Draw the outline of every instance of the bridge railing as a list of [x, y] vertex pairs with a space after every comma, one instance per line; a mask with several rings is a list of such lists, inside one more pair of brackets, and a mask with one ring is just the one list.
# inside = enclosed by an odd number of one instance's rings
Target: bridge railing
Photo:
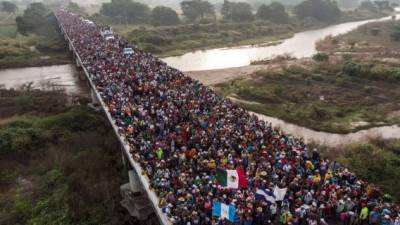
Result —
[[119, 133], [118, 128], [115, 124], [115, 121], [110, 114], [107, 109], [107, 107], [102, 99], [95, 86], [88, 71], [82, 61], [72, 42], [64, 28], [64, 25], [60, 21], [55, 12], [54, 13], [63, 35], [66, 37], [71, 50], [76, 57], [80, 64], [88, 81], [89, 85], [91, 89], [94, 93], [102, 109], [110, 123], [124, 151], [126, 157], [131, 165], [135, 170], [142, 185], [147, 194], [148, 198], [149, 198], [161, 224], [165, 225], [169, 225], [172, 223], [168, 219], [166, 215], [162, 212], [159, 206], [159, 200], [157, 196], [154, 192], [150, 190], [150, 185], [149, 181], [146, 177], [142, 175], [144, 172], [141, 167], [139, 163], [135, 161], [130, 151], [131, 147], [127, 143], [123, 137]]

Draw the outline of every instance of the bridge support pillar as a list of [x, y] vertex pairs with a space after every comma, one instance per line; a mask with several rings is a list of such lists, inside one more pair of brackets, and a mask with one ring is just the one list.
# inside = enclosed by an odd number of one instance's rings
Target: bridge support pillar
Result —
[[78, 57], [75, 57], [75, 60], [77, 68], [82, 68], [82, 66], [79, 60], [78, 61]]
[[99, 99], [98, 99], [96, 94], [94, 90], [92, 88], [91, 91], [91, 99], [93, 104], [95, 105], [99, 105], [100, 103]]
[[123, 207], [126, 208], [130, 215], [134, 217], [140, 221], [140, 224], [144, 224], [149, 225], [158, 224], [157, 217], [153, 214], [155, 213], [152, 206], [150, 201], [144, 193], [138, 176], [135, 170], [130, 170], [128, 173], [130, 182], [125, 184], [120, 187], [121, 193], [123, 200], [120, 202]]
[[124, 168], [128, 168], [128, 163], [126, 158], [125, 155], [123, 147], [121, 147], [122, 162], [122, 163], [124, 167]]

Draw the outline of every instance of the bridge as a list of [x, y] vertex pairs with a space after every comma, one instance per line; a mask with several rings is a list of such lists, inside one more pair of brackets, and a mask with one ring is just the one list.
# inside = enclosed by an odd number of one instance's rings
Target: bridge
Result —
[[[159, 204], [159, 200], [156, 194], [150, 190], [150, 184], [148, 178], [142, 175], [145, 173], [138, 162], [136, 162], [131, 153], [131, 148], [127, 143], [125, 137], [121, 136], [116, 125], [116, 122], [110, 114], [104, 101], [98, 91], [87, 68], [83, 64], [82, 59], [74, 45], [74, 44], [59, 17], [55, 14], [60, 30], [68, 46], [68, 50], [72, 52], [73, 58], [77, 68], [81, 68], [83, 72], [80, 76], [80, 80], [86, 80], [90, 90], [92, 104], [104, 112], [118, 139], [121, 147], [122, 160], [125, 167], [128, 168], [129, 183], [122, 185], [120, 190], [123, 197], [121, 204], [127, 209], [131, 216], [135, 217], [142, 224], [150, 225], [157, 224], [169, 225], [171, 223], [158, 206]], [[153, 216], [155, 213], [156, 217]]]
[[[382, 215], [388, 211], [393, 212], [393, 216], [398, 214], [398, 207], [384, 199], [379, 190], [358, 179], [356, 175], [345, 168], [320, 156], [317, 150], [311, 150], [300, 140], [276, 130], [269, 124], [215, 93], [211, 89], [188, 77], [149, 54], [131, 45], [124, 39], [112, 35], [110, 28], [98, 26], [91, 21], [86, 20], [78, 15], [61, 10], [56, 15], [62, 33], [74, 58], [77, 67], [81, 67], [86, 81], [91, 89], [92, 100], [106, 115], [120, 143], [123, 161], [128, 169], [129, 183], [122, 185], [120, 190], [125, 199], [120, 203], [127, 208], [129, 213], [145, 224], [159, 223], [165, 225], [174, 223], [185, 224], [215, 224], [228, 219], [231, 223], [252, 221], [256, 224], [264, 224], [267, 217], [273, 225], [275, 218], [268, 214], [268, 202], [272, 204], [279, 202], [276, 211], [296, 215], [297, 210], [289, 208], [290, 200], [298, 199], [295, 207], [321, 209], [334, 208], [345, 199], [353, 204], [373, 202]], [[333, 225], [340, 216], [340, 212], [319, 219], [332, 219]], [[335, 201], [328, 201], [331, 197], [325, 194], [334, 189], [341, 193], [340, 197], [333, 191]], [[306, 201], [296, 197], [297, 193], [310, 198]], [[316, 213], [310, 219], [317, 221]], [[287, 191], [288, 186], [293, 190], [301, 191]], [[261, 194], [261, 201], [255, 198]], [[390, 215], [385, 215], [386, 219], [390, 220]], [[352, 213], [357, 216], [357, 210]]]

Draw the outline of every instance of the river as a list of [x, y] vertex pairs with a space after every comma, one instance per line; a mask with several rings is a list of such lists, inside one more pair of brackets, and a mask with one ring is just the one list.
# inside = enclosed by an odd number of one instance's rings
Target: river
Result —
[[315, 143], [331, 147], [339, 147], [350, 144], [367, 142], [372, 139], [379, 138], [385, 139], [400, 138], [400, 126], [397, 125], [377, 127], [363, 130], [347, 134], [339, 134], [317, 131], [304, 127], [299, 126], [294, 124], [288, 123], [282, 120], [264, 115], [255, 113], [252, 114], [257, 115], [259, 119], [269, 122], [275, 127], [278, 128], [288, 134], [291, 134], [297, 137], [302, 137], [306, 143]]
[[362, 25], [370, 22], [387, 20], [391, 17], [387, 17], [383, 18], [353, 22], [349, 22], [330, 26], [324, 28], [296, 33], [293, 37], [283, 40], [280, 44], [271, 46], [253, 45], [255, 46], [243, 46], [228, 48], [223, 48], [191, 52], [180, 56], [163, 58], [163, 60], [171, 66], [183, 71], [196, 71], [220, 69], [245, 66], [249, 65], [251, 61], [270, 58], [274, 56], [285, 54], [290, 54], [296, 58], [309, 57], [313, 55], [317, 52], [316, 47], [316, 43], [320, 40], [330, 35], [334, 36], [346, 33]]
[[79, 73], [76, 68], [72, 63], [68, 65], [62, 65], [39, 67], [31, 67], [14, 69], [10, 69], [0, 70], [0, 87], [2, 86], [6, 88], [19, 88], [23, 85], [32, 82], [32, 88], [37, 89], [47, 90], [52, 89], [61, 89], [65, 90], [69, 94], [81, 94], [85, 89], [84, 82], [79, 81]]
[[[329, 35], [336, 35], [348, 32], [366, 23], [376, 21], [389, 19], [384, 18], [376, 20], [369, 20], [345, 23], [324, 28], [297, 33], [291, 38], [284, 40], [280, 45], [266, 47], [258, 46], [245, 46], [233, 48], [226, 48], [203, 51], [198, 51], [178, 57], [172, 57], [164, 59], [170, 65], [184, 71], [194, 71], [246, 66], [253, 60], [266, 58], [285, 53], [290, 53], [297, 57], [307, 57], [316, 53], [315, 45], [317, 41]], [[79, 70], [78, 72], [73, 64], [67, 65], [39, 67], [33, 67], [18, 69], [14, 69], [0, 70], [0, 85], [9, 88], [16, 88], [29, 82], [33, 82], [33, 87], [41, 89], [58, 88], [64, 88], [68, 94], [80, 94], [88, 91], [85, 82], [79, 80]], [[266, 120], [283, 131], [298, 137], [302, 137], [307, 142], [314, 142], [333, 147], [341, 146], [346, 144], [364, 142], [371, 138], [381, 137], [385, 139], [394, 138], [400, 138], [400, 126], [393, 126], [379, 127], [343, 135], [315, 131], [310, 129], [285, 122], [281, 120], [263, 115], [258, 115], [260, 119]]]

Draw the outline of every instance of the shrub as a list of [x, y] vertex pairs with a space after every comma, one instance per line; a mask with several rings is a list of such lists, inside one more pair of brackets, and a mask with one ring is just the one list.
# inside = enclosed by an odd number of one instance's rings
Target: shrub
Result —
[[0, 126], [0, 154], [5, 155], [16, 156], [22, 154], [28, 156], [35, 151], [39, 150], [50, 143], [55, 142], [60, 138], [67, 135], [72, 132], [90, 130], [94, 127], [99, 127], [102, 122], [99, 118], [85, 111], [77, 110], [73, 110], [68, 112], [53, 116], [41, 118], [42, 117], [34, 117], [29, 120], [29, 122], [19, 120]]
[[399, 153], [400, 141], [396, 140], [383, 141], [375, 140], [370, 144], [352, 145], [346, 147], [346, 153], [339, 159], [342, 162], [362, 178], [374, 183], [393, 196], [395, 200], [400, 201], [400, 194], [398, 191], [400, 187], [399, 179], [400, 181], [400, 157]]
[[391, 34], [391, 36], [392, 40], [396, 41], [400, 41], [400, 28], [398, 25]]
[[345, 62], [342, 68], [342, 72], [350, 76], [356, 76], [360, 74], [362, 69], [361, 70], [361, 65], [357, 64], [353, 62]]
[[291, 65], [284, 70], [287, 72], [293, 74], [304, 74], [305, 71], [304, 68], [296, 65]]
[[326, 120], [332, 117], [329, 111], [317, 105], [313, 105], [310, 107], [312, 107], [310, 112], [310, 116], [315, 119], [320, 120]]
[[144, 51], [149, 52], [154, 54], [159, 53], [161, 52], [160, 48], [159, 48], [156, 46], [152, 44], [143, 44], [142, 47]]
[[314, 55], [313, 55], [312, 59], [317, 62], [327, 62], [329, 59], [329, 55], [325, 53], [318, 53]]

